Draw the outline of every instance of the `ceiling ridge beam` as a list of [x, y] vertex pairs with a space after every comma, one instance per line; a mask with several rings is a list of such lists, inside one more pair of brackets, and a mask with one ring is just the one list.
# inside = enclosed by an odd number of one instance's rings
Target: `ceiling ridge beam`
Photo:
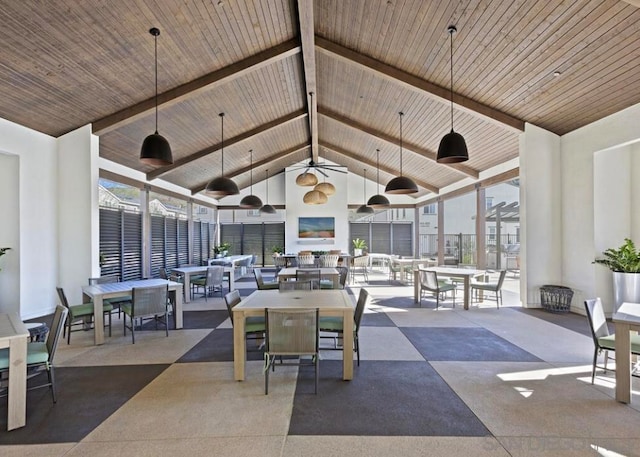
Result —
[[[308, 115], [306, 110], [302, 109], [262, 125], [229, 139], [225, 141], [224, 146], [231, 146], [278, 127], [300, 119]], [[175, 160], [173, 164], [155, 169], [147, 173], [147, 180], [153, 180], [171, 171], [217, 151], [221, 149], [223, 143], [218, 143], [208, 147], [182, 158]]]
[[[383, 132], [374, 129], [328, 109], [323, 107], [318, 107], [318, 113], [331, 119], [375, 137], [382, 140], [398, 146], [400, 145], [400, 140]], [[436, 153], [429, 150], [403, 140], [403, 149], [416, 154], [420, 156], [436, 163]], [[466, 165], [460, 164], [441, 164], [472, 178], [479, 179], [479, 171], [472, 168]]]
[[[309, 120], [309, 135], [311, 139], [311, 157], [314, 162], [318, 162], [318, 132], [317, 109], [317, 93], [316, 72], [315, 49], [315, 41], [313, 0], [297, 0], [298, 23], [302, 50], [301, 54], [304, 74], [304, 82], [306, 90], [305, 97], [307, 101]], [[314, 96], [309, 98], [310, 94], [314, 94]]]
[[[320, 141], [319, 145], [332, 151], [338, 154], [367, 165], [375, 169], [377, 168], [377, 164], [374, 162], [345, 150], [338, 146], [322, 141]], [[415, 183], [432, 192], [438, 194], [439, 192], [439, 188], [422, 180], [411, 177]], [[396, 175], [397, 171], [386, 166], [380, 164], [379, 169], [392, 175]]]
[[[316, 35], [315, 39], [316, 47], [323, 52], [360, 65], [376, 72], [380, 75], [389, 80], [402, 83], [408, 86], [422, 91], [437, 101], [448, 104], [450, 103], [450, 89], [439, 86], [402, 70], [328, 40], [320, 36]], [[524, 121], [454, 92], [453, 97], [453, 103], [458, 108], [496, 124], [504, 128], [520, 133], [524, 131]]]
[[[266, 50], [200, 77], [196, 79], [169, 90], [158, 95], [158, 108], [169, 107], [201, 91], [210, 89], [220, 84], [227, 83], [248, 73], [300, 52], [300, 45], [297, 39], [292, 39]], [[155, 96], [92, 122], [92, 132], [96, 135], [105, 134], [130, 123], [152, 112], [155, 108]]]
[[[300, 151], [301, 150], [309, 147], [309, 143], [302, 143], [284, 151], [279, 152], [253, 164], [253, 169], [267, 164], [279, 159], [283, 159]], [[189, 189], [192, 195], [199, 193], [205, 189], [209, 181], [208, 181]], [[231, 178], [247, 171], [252, 167], [244, 167], [226, 175]], [[269, 175], [270, 178], [280, 172], [275, 172]]]

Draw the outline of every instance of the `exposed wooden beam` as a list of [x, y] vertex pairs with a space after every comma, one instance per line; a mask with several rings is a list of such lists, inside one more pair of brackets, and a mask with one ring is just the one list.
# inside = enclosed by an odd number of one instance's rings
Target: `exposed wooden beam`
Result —
[[[293, 39], [208, 74], [158, 95], [158, 104], [159, 108], [171, 106], [204, 90], [208, 90], [218, 85], [227, 83], [248, 73], [300, 52], [300, 45], [297, 39]], [[152, 112], [155, 108], [155, 98], [151, 98], [92, 122], [92, 130], [95, 135], [102, 135], [132, 122]]]
[[421, 202], [416, 205], [419, 207], [425, 206], [439, 201], [446, 200], [467, 194], [474, 191], [478, 186], [483, 187], [488, 187], [508, 181], [519, 177], [519, 167], [513, 169], [477, 182], [438, 196]]
[[[229, 146], [246, 140], [280, 126], [300, 119], [307, 115], [306, 110], [299, 110], [283, 117], [257, 127], [225, 141], [224, 145]], [[173, 170], [219, 150], [222, 145], [218, 143], [182, 158], [175, 160], [173, 164], [155, 169], [147, 173], [147, 180], [155, 179]]]
[[[318, 107], [318, 113], [331, 119], [390, 143], [399, 146], [400, 140], [383, 132], [374, 129], [323, 107]], [[412, 152], [432, 161], [436, 162], [436, 153], [425, 148], [407, 142], [403, 140], [403, 149], [407, 151]], [[475, 179], [479, 178], [479, 172], [471, 167], [461, 164], [442, 164]]]
[[[303, 143], [283, 151], [279, 152], [253, 164], [254, 169], [268, 164], [277, 160], [283, 159], [298, 152], [303, 149], [309, 147], [309, 144]], [[204, 190], [209, 182], [204, 182], [190, 189], [192, 196]], [[252, 167], [244, 167], [228, 174], [227, 177], [231, 178], [237, 176], [250, 170]], [[273, 172], [269, 177], [271, 178], [280, 172]]]
[[[316, 35], [315, 39], [316, 47], [324, 53], [337, 57], [352, 63], [358, 64], [376, 72], [386, 79], [401, 83], [420, 90], [441, 102], [450, 104], [450, 90], [432, 83], [377, 60]], [[482, 117], [491, 122], [497, 123], [518, 133], [524, 132], [524, 121], [466, 97], [459, 94], [453, 93], [453, 102], [458, 108]]]
[[[377, 163], [369, 160], [351, 152], [345, 150], [335, 145], [320, 140], [320, 146], [321, 146], [346, 157], [360, 162], [369, 166], [376, 170]], [[439, 188], [431, 184], [411, 176], [409, 177], [418, 185], [436, 194], [439, 192]], [[396, 175], [398, 171], [386, 166], [380, 165], [379, 169], [392, 175]], [[406, 177], [410, 175], [405, 173]]]
[[318, 163], [318, 132], [317, 109], [316, 73], [315, 50], [315, 38], [314, 25], [313, 0], [297, 0], [298, 19], [302, 50], [302, 55], [304, 74], [306, 92], [308, 102], [309, 126], [311, 145], [312, 158], [314, 162]]

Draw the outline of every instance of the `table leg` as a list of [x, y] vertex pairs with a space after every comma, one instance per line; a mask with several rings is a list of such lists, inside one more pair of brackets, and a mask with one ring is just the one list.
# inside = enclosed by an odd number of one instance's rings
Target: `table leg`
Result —
[[615, 338], [616, 366], [615, 376], [616, 380], [616, 401], [624, 403], [630, 403], [631, 399], [631, 376], [630, 363], [631, 359], [630, 348], [630, 325], [617, 322], [615, 324]]
[[245, 378], [246, 341], [245, 336], [245, 316], [243, 312], [234, 312], [234, 323], [233, 327], [234, 341], [234, 376], [236, 381], [243, 381]]
[[343, 320], [343, 380], [353, 380], [353, 356], [354, 343], [353, 339], [354, 329], [353, 309], [348, 309], [344, 311]]
[[179, 286], [176, 290], [173, 291], [174, 297], [174, 323], [176, 329], [183, 329], [183, 303], [182, 299], [183, 295], [183, 286]]
[[100, 294], [93, 297], [94, 309], [94, 341], [95, 345], [100, 345], [104, 344], [104, 323], [103, 302], [103, 298]]
[[418, 270], [414, 270], [413, 274], [414, 276], [414, 303], [418, 303], [420, 300], [420, 286], [419, 288], [420, 283], [419, 272]]
[[9, 349], [9, 374], [8, 397], [8, 417], [7, 430], [12, 430], [26, 425], [26, 396], [27, 372], [26, 367], [27, 341], [27, 337], [11, 338]]
[[467, 310], [469, 309], [470, 299], [470, 280], [468, 275], [465, 275], [463, 285], [464, 283], [464, 309]]
[[230, 291], [235, 290], [235, 276], [234, 271], [232, 268], [230, 272], [229, 270], [229, 289]]
[[184, 303], [189, 303], [190, 301], [191, 286], [190, 279], [191, 274], [187, 272], [184, 273], [183, 295], [184, 299]]

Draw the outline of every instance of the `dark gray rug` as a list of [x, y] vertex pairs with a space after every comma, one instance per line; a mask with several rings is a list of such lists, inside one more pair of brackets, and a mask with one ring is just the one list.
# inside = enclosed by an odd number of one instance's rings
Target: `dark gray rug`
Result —
[[542, 360], [491, 332], [483, 328], [423, 327], [404, 327], [399, 328], [427, 361], [512, 361], [533, 362]]
[[[566, 313], [553, 313], [541, 308], [525, 308], [515, 307], [513, 309], [538, 318], [555, 324], [583, 335], [591, 337], [591, 332], [586, 315], [580, 315], [572, 312]], [[609, 322], [608, 324], [611, 333], [614, 333], [614, 325]]]
[[[211, 362], [234, 361], [233, 350], [233, 329], [216, 329], [204, 338], [180, 358], [176, 363]], [[264, 358], [262, 350], [258, 350], [254, 341], [247, 341], [248, 352], [247, 353], [247, 360], [261, 360]]]
[[[55, 370], [57, 393], [57, 403], [53, 403], [49, 388], [45, 388], [29, 391], [27, 397], [27, 423], [25, 427], [7, 432], [7, 409], [6, 396], [0, 407], [0, 444], [28, 444], [78, 442], [99, 425], [166, 369], [169, 365], [152, 365], [103, 366], [97, 367], [62, 367]], [[38, 382], [46, 378], [46, 374], [42, 373]]]
[[[313, 368], [306, 368], [300, 371], [297, 385], [289, 431], [289, 435], [349, 435], [372, 436], [490, 436], [490, 432], [427, 362], [362, 361], [360, 367], [354, 368], [354, 379], [348, 382], [342, 381], [342, 361], [320, 361], [319, 395], [313, 395]], [[278, 382], [278, 367], [269, 380], [273, 384]]]

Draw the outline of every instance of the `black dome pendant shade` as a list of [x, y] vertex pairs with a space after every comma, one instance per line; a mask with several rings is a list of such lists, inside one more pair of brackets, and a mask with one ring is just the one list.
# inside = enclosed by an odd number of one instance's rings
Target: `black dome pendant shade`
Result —
[[[361, 214], [372, 214], [374, 213], [374, 209], [370, 207], [365, 203], [362, 205], [357, 209], [356, 213]], [[366, 198], [366, 169], [363, 169], [363, 199]]]
[[253, 150], [250, 150], [250, 194], [242, 198], [242, 199], [239, 205], [242, 208], [253, 209], [257, 209], [262, 208], [263, 204], [260, 198], [254, 195], [253, 196], [252, 183], [252, 154]]
[[441, 163], [458, 163], [466, 161], [469, 159], [467, 147], [464, 139], [461, 134], [454, 132], [453, 125], [453, 49], [452, 40], [453, 35], [457, 30], [455, 26], [451, 25], [447, 28], [450, 35], [450, 48], [451, 82], [450, 86], [451, 122], [451, 131], [442, 138], [438, 149], [436, 162]]
[[400, 176], [394, 178], [388, 182], [385, 189], [385, 193], [394, 194], [409, 194], [418, 192], [418, 188], [416, 184], [411, 179], [407, 177], [402, 175], [402, 117], [405, 113], [401, 112], [399, 113], [400, 119]]
[[157, 63], [157, 38], [161, 31], [156, 27], [149, 29], [149, 33], [154, 36], [155, 52], [155, 132], [144, 139], [141, 149], [140, 156], [140, 161], [146, 164], [160, 166], [169, 165], [173, 163], [171, 148], [168, 142], [163, 136], [158, 133], [158, 104]]
[[[390, 203], [388, 199], [384, 195], [376, 194], [369, 198], [366, 205], [374, 209], [384, 208], [389, 207]], [[376, 186], [376, 190], [379, 191], [379, 154], [380, 150], [376, 148], [377, 156], [377, 173]]]
[[[274, 214], [276, 213], [276, 209], [271, 205], [267, 203], [260, 208], [260, 213], [265, 214]], [[268, 203], [268, 178], [269, 180], [268, 168], [266, 171], [266, 200]]]
[[229, 178], [224, 177], [224, 113], [220, 113], [219, 116], [221, 117], [222, 127], [221, 152], [221, 176], [214, 179], [208, 183], [204, 193], [217, 199], [230, 195], [236, 195], [240, 193], [236, 183]]

